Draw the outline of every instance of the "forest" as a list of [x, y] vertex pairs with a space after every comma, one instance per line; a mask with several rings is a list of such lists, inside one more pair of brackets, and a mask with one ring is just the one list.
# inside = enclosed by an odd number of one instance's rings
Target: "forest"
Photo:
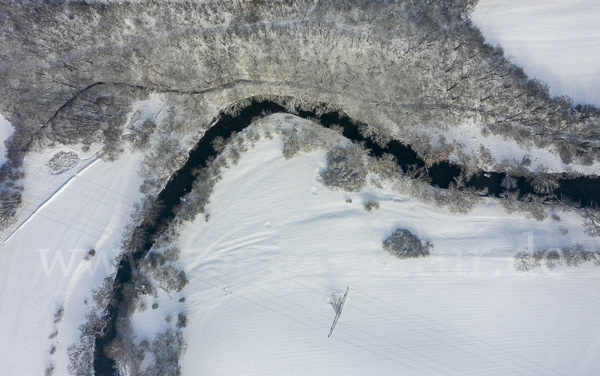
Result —
[[0, 3], [0, 18], [3, 26], [0, 41], [0, 110], [16, 129], [8, 144], [8, 161], [0, 172], [0, 221], [5, 226], [12, 221], [21, 199], [22, 161], [26, 153], [53, 143], [80, 144], [85, 148], [94, 143], [103, 144], [103, 159], [116, 159], [127, 141], [122, 137], [130, 104], [155, 92], [166, 95], [173, 108], [172, 132], [202, 131], [221, 109], [255, 95], [288, 95], [307, 103], [324, 102], [369, 125], [367, 132], [383, 144], [394, 138], [412, 146], [425, 158], [443, 158], [444, 154], [432, 141], [418, 137], [416, 129], [449, 128], [471, 119], [490, 132], [536, 148], [550, 147], [565, 163], [590, 164], [598, 159], [599, 109], [589, 105], [574, 105], [568, 97], [551, 97], [545, 84], [528, 76], [505, 57], [501, 48], [488, 45], [467, 16], [476, 4], [476, 0], [446, 1], [275, 1], [89, 2], [51, 1], [43, 3], [11, 0]]

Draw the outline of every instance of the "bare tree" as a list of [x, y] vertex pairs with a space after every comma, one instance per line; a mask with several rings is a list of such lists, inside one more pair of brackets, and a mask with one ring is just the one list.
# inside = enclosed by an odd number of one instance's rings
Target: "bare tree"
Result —
[[525, 251], [520, 251], [515, 254], [514, 259], [514, 266], [516, 270], [521, 271], [529, 271], [540, 265], [535, 258]]
[[583, 219], [583, 224], [586, 234], [592, 237], [596, 237], [600, 236], [600, 211], [596, 208], [583, 208], [580, 212]]

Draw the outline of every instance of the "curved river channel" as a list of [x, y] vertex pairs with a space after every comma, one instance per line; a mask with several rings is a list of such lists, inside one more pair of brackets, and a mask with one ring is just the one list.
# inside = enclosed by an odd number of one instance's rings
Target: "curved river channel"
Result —
[[[97, 376], [108, 376], [116, 373], [114, 360], [108, 357], [103, 350], [116, 336], [116, 321], [119, 311], [119, 305], [125, 300], [120, 287], [131, 281], [136, 265], [148, 252], [152, 248], [154, 236], [164, 230], [175, 217], [173, 210], [179, 204], [182, 197], [191, 190], [195, 177], [191, 172], [196, 168], [205, 165], [208, 159], [219, 154], [212, 148], [212, 141], [219, 136], [226, 138], [233, 132], [240, 132], [251, 124], [252, 119], [267, 113], [286, 113], [286, 109], [278, 103], [270, 101], [259, 101], [251, 99], [251, 104], [243, 108], [236, 116], [221, 114], [190, 152], [187, 160], [183, 167], [174, 173], [157, 198], [162, 204], [158, 214], [159, 220], [157, 225], [146, 226], [142, 229], [147, 234], [144, 247], [139, 251], [122, 258], [116, 274], [114, 294], [116, 303], [108, 309], [108, 323], [103, 334], [95, 338], [94, 369]], [[394, 140], [385, 147], [381, 147], [371, 139], [363, 137], [358, 130], [361, 123], [354, 121], [342, 112], [329, 112], [319, 115], [312, 111], [298, 111], [297, 116], [317, 121], [326, 128], [335, 125], [341, 126], [345, 137], [356, 142], [363, 142], [373, 156], [379, 157], [386, 153], [394, 155], [404, 172], [411, 166], [424, 167], [424, 162], [411, 147]], [[553, 193], [558, 197], [562, 196], [587, 206], [600, 204], [600, 179], [596, 176], [568, 179], [559, 174], [559, 186]], [[483, 172], [474, 176], [466, 183], [467, 187], [487, 190], [489, 196], [497, 196], [506, 190], [500, 186], [506, 174], [495, 172]], [[432, 184], [444, 189], [461, 173], [461, 166], [447, 162], [440, 162], [427, 169]], [[534, 194], [533, 188], [525, 178], [517, 178], [517, 189], [520, 195]]]

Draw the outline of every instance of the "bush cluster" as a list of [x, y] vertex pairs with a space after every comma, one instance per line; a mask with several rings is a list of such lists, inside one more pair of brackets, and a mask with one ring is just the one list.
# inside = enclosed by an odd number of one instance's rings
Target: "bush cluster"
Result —
[[517, 271], [530, 271], [543, 265], [549, 269], [553, 269], [558, 266], [563, 265], [570, 267], [577, 267], [586, 262], [591, 262], [596, 266], [600, 266], [600, 250], [590, 251], [580, 244], [576, 244], [568, 247], [559, 248], [539, 249], [532, 253], [525, 251], [519, 251], [514, 256], [514, 266]]
[[383, 242], [383, 249], [400, 259], [425, 257], [429, 255], [433, 247], [432, 243], [422, 241], [408, 230], [404, 229], [397, 229], [394, 233]]
[[320, 173], [324, 184], [330, 187], [338, 188], [350, 192], [360, 191], [365, 184], [368, 171], [366, 161], [364, 149], [353, 144], [347, 147], [338, 146], [333, 148], [328, 152], [326, 157], [327, 165], [324, 171]]

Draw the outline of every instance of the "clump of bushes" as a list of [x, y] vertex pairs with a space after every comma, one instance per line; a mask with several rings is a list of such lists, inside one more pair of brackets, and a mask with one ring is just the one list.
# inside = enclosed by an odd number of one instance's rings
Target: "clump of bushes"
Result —
[[366, 211], [370, 211], [374, 209], [379, 209], [380, 206], [378, 201], [375, 201], [371, 200], [369, 201], [368, 201], [363, 204], [364, 208]]
[[559, 187], [558, 177], [554, 174], [547, 173], [547, 168], [541, 167], [539, 171], [531, 176], [530, 183], [537, 194], [550, 194]]
[[281, 127], [275, 130], [283, 135], [283, 155], [287, 160], [300, 152], [308, 152], [319, 149], [328, 149], [339, 142], [341, 138], [339, 133], [310, 122], [295, 123], [291, 128], [285, 127]]
[[339, 188], [345, 191], [353, 192], [360, 191], [365, 184], [368, 171], [363, 149], [357, 145], [352, 145], [347, 147], [338, 146], [331, 149], [327, 155], [327, 168], [321, 172], [321, 176], [325, 185], [332, 187]]
[[175, 291], [179, 292], [187, 285], [188, 281], [185, 272], [172, 265], [178, 259], [180, 252], [178, 248], [172, 247], [161, 254], [155, 251], [148, 253], [144, 261], [143, 266], [155, 280], [159, 287], [167, 291]]
[[576, 244], [568, 247], [549, 249], [539, 249], [532, 253], [525, 251], [517, 252], [514, 257], [514, 266], [517, 271], [529, 271], [534, 269], [543, 265], [549, 269], [553, 269], [557, 266], [564, 265], [571, 267], [577, 267], [586, 262], [592, 262], [595, 266], [600, 266], [600, 250], [593, 251], [587, 250], [582, 244]]
[[188, 321], [187, 316], [183, 313], [179, 313], [178, 315], [177, 324], [176, 324], [178, 328], [185, 328], [187, 325]]
[[85, 261], [88, 261], [92, 259], [96, 254], [95, 248], [94, 250], [93, 248], [89, 250], [84, 258]]
[[583, 224], [584, 230], [587, 235], [591, 237], [600, 237], [600, 211], [597, 206], [589, 208], [582, 208], [579, 212], [583, 219]]
[[[107, 354], [116, 361], [119, 370], [127, 370], [127, 372], [118, 372], [117, 374], [122, 374], [144, 376], [175, 376], [181, 374], [180, 367], [178, 363], [179, 358], [186, 350], [187, 346], [183, 338], [183, 333], [179, 330], [169, 328], [162, 332], [157, 333], [152, 343], [145, 340], [136, 345], [136, 338], [131, 329], [125, 329], [125, 334], [121, 332], [116, 337], [106, 349]], [[144, 359], [151, 354], [150, 361], [143, 367]], [[124, 323], [126, 328], [130, 328], [130, 323]]]
[[64, 307], [61, 307], [54, 315], [54, 323], [57, 324], [61, 322], [64, 315]]
[[108, 322], [107, 310], [115, 304], [114, 289], [114, 275], [106, 277], [101, 287], [93, 291], [93, 296], [94, 304], [86, 314], [86, 322], [78, 327], [80, 333], [80, 337], [78, 341], [70, 345], [67, 350], [69, 361], [67, 369], [70, 375], [83, 376], [88, 376], [93, 375], [93, 363], [96, 337], [104, 335]]
[[70, 169], [76, 165], [80, 161], [79, 157], [76, 152], [72, 152], [60, 151], [55, 154], [49, 161], [47, 165], [49, 169], [51, 174], [55, 175], [60, 174]]
[[151, 136], [156, 128], [156, 124], [150, 119], [146, 119], [142, 124], [137, 127], [133, 128], [133, 129], [129, 137], [130, 137], [131, 144], [134, 150], [142, 150], [147, 149], [150, 143]]
[[187, 350], [187, 345], [183, 338], [183, 335], [181, 331], [168, 328], [164, 332], [158, 333], [151, 345], [147, 349], [153, 356], [154, 360], [154, 364], [146, 368], [143, 375], [148, 376], [173, 376], [180, 375], [181, 371], [178, 362], [180, 357]]
[[383, 242], [383, 248], [393, 255], [401, 259], [410, 258], [426, 257], [430, 254], [430, 250], [434, 247], [431, 243], [427, 242], [423, 243], [419, 238], [406, 229], [397, 229], [394, 233]]

